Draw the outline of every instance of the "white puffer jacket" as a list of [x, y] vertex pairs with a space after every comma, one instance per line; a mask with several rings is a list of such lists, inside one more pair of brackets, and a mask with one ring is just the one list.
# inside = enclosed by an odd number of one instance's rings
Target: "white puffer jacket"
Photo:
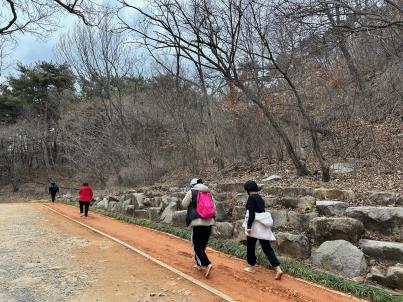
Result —
[[249, 211], [247, 211], [245, 217], [244, 221], [242, 225], [245, 229], [245, 233], [247, 236], [259, 239], [267, 240], [271, 241], [275, 241], [276, 239], [272, 231], [271, 232], [271, 227], [273, 224], [273, 220], [271, 214], [268, 212], [259, 213], [255, 213], [255, 219], [252, 225], [251, 232], [249, 235], [246, 231], [247, 229], [247, 224], [249, 216]]

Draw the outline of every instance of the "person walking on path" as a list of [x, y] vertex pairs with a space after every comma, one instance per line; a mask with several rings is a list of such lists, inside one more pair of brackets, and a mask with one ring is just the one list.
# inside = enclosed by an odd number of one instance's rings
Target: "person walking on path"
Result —
[[91, 188], [88, 183], [89, 182], [84, 182], [80, 189], [79, 194], [79, 198], [80, 214], [81, 218], [83, 216], [87, 217], [90, 204], [93, 198], [93, 192]]
[[246, 205], [246, 213], [243, 225], [247, 238], [247, 261], [249, 266], [245, 268], [245, 271], [252, 273], [255, 271], [255, 266], [257, 261], [255, 251], [257, 240], [259, 240], [261, 246], [271, 265], [275, 268], [276, 272], [275, 279], [280, 280], [283, 274], [280, 264], [269, 242], [276, 240], [271, 230], [271, 226], [274, 224], [270, 213], [265, 211], [265, 202], [261, 196], [257, 193], [261, 190], [255, 182], [250, 180], [244, 184], [244, 188], [247, 192], [249, 196]]
[[53, 202], [55, 202], [56, 196], [56, 195], [59, 191], [59, 188], [55, 182], [51, 182], [49, 186], [49, 193], [51, 196], [52, 203]]
[[195, 258], [196, 264], [193, 266], [200, 271], [205, 271], [205, 277], [208, 277], [212, 268], [212, 265], [205, 251], [211, 234], [212, 227], [215, 223], [215, 206], [209, 188], [203, 184], [203, 180], [195, 178], [191, 180], [190, 184], [192, 188], [187, 193], [181, 203], [182, 207], [187, 209], [187, 215], [186, 219], [187, 225], [192, 228], [192, 233], [191, 238], [193, 249], [195, 253]]

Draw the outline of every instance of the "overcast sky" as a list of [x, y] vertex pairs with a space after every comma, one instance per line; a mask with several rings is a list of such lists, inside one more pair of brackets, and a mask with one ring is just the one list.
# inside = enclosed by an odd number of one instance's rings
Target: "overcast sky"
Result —
[[[50, 32], [49, 35], [43, 38], [39, 38], [31, 34], [27, 33], [23, 35], [22, 34], [17, 37], [17, 46], [12, 50], [12, 55], [8, 57], [7, 62], [8, 67], [0, 76], [0, 83], [4, 81], [7, 76], [15, 72], [16, 63], [19, 62], [25, 65], [32, 65], [37, 62], [44, 61], [56, 61], [54, 49], [58, 42], [61, 35], [62, 35], [74, 26], [75, 22], [80, 22], [80, 18], [66, 13], [63, 16], [59, 25], [59, 29], [54, 32]], [[144, 0], [132, 0], [131, 3], [137, 5], [142, 6], [146, 5]], [[113, 4], [113, 0], [96, 0], [96, 2]]]
[[21, 34], [16, 37], [16, 45], [11, 52], [10, 56], [7, 57], [7, 69], [3, 71], [0, 77], [0, 83], [9, 75], [14, 73], [16, 64], [19, 62], [25, 65], [32, 65], [37, 62], [42, 61], [54, 61], [55, 59], [54, 48], [58, 42], [60, 36], [70, 28], [78, 21], [77, 17], [67, 14], [61, 20], [59, 29], [53, 32], [49, 32], [46, 36], [41, 38], [29, 33]]

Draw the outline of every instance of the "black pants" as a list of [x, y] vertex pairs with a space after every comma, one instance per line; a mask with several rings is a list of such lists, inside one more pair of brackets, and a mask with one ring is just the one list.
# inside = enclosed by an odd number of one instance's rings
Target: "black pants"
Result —
[[194, 226], [192, 230], [192, 243], [195, 254], [195, 259], [198, 266], [207, 266], [211, 263], [207, 256], [205, 252], [210, 235], [211, 234], [212, 226]]
[[87, 216], [88, 216], [88, 213], [90, 202], [86, 202], [80, 201], [79, 200], [80, 210], [81, 215], [84, 211], [84, 215]]
[[55, 202], [56, 197], [56, 193], [52, 194], [54, 193], [51, 193], [51, 198], [52, 202]]
[[[263, 251], [267, 257], [270, 263], [273, 267], [276, 267], [280, 265], [280, 264], [268, 240], [265, 240], [259, 239], [259, 241]], [[256, 264], [256, 257], [255, 253], [256, 243], [258, 239], [251, 237], [247, 236], [247, 260], [248, 264], [252, 266]]]

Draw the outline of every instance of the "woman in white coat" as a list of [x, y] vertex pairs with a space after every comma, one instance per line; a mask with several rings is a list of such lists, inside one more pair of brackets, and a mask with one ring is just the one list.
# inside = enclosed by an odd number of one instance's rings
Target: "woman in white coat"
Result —
[[256, 259], [255, 251], [257, 239], [259, 241], [263, 251], [271, 264], [276, 270], [275, 280], [280, 280], [284, 271], [281, 270], [280, 264], [270, 244], [270, 241], [276, 241], [271, 229], [273, 222], [270, 212], [265, 212], [265, 203], [262, 197], [258, 193], [260, 189], [255, 181], [248, 181], [243, 185], [249, 196], [246, 205], [247, 211], [243, 225], [247, 236], [247, 261], [249, 266], [245, 268], [245, 271], [253, 273], [255, 271]]

